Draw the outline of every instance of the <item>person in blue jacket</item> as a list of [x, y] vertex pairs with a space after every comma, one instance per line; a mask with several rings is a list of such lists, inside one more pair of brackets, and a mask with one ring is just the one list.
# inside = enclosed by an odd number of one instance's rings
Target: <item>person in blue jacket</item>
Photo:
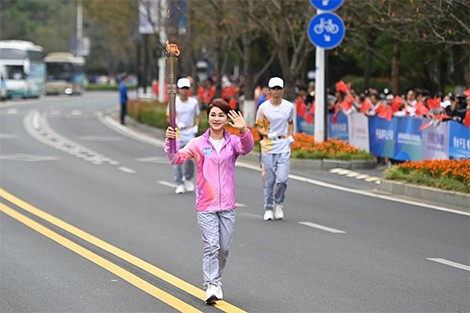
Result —
[[119, 87], [120, 105], [120, 123], [125, 126], [125, 117], [127, 113], [127, 101], [128, 103], [127, 87], [126, 82], [127, 84], [128, 77], [127, 73], [122, 73], [121, 76]]

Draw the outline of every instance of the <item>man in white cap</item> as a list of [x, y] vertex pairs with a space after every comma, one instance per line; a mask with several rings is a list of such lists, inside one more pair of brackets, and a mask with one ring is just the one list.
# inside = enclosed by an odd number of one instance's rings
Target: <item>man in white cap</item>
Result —
[[284, 89], [284, 81], [278, 77], [274, 77], [269, 80], [268, 85], [270, 92], [270, 98], [260, 105], [256, 117], [256, 123], [258, 131], [263, 138], [260, 143], [261, 145], [261, 158], [264, 196], [264, 220], [280, 219], [284, 218], [283, 205], [290, 168], [290, 147], [294, 140], [292, 136], [294, 129], [294, 105], [289, 101], [283, 99]]
[[[176, 122], [176, 126], [179, 131], [178, 143], [180, 148], [184, 147], [191, 139], [195, 138], [198, 131], [198, 127], [200, 122], [200, 110], [198, 102], [195, 98], [189, 97], [191, 83], [188, 78], [181, 78], [177, 81], [178, 95], [175, 100]], [[175, 194], [180, 194], [194, 191], [195, 187], [191, 180], [193, 179], [195, 170], [193, 159], [181, 165], [174, 165], [174, 175], [176, 186]], [[167, 117], [169, 122], [169, 107], [167, 107]]]

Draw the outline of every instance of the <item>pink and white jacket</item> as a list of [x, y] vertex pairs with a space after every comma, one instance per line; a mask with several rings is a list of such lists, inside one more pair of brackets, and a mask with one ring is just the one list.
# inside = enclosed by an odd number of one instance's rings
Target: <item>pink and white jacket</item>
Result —
[[235, 209], [235, 162], [238, 156], [248, 154], [252, 149], [254, 145], [254, 138], [249, 130], [244, 134], [240, 134], [240, 136], [232, 135], [228, 132], [224, 131], [225, 140], [219, 154], [209, 140], [209, 129], [199, 137], [192, 139], [184, 148], [180, 149], [177, 144], [177, 153], [170, 153], [170, 141], [167, 139], [165, 143], [165, 151], [172, 165], [181, 164], [194, 157], [197, 169], [196, 178], [196, 203], [195, 208], [197, 212], [221, 211]]

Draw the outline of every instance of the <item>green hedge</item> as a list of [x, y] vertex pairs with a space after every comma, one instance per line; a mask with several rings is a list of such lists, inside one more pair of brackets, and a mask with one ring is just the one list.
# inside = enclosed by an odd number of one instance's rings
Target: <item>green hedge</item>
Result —
[[[119, 89], [119, 85], [117, 84], [113, 85], [103, 84], [89, 84], [86, 86], [86, 90], [89, 91], [118, 91]], [[136, 88], [136, 86], [134, 85], [130, 85], [126, 87], [128, 87], [128, 90], [135, 90]]]
[[[156, 128], [165, 129], [168, 127], [168, 124], [166, 116], [166, 108], [167, 104], [154, 101], [147, 101], [133, 99], [129, 101], [129, 105], [128, 114], [134, 119], [139, 122]], [[199, 127], [198, 135], [202, 134], [208, 127], [207, 115], [204, 112], [201, 113], [201, 119]]]

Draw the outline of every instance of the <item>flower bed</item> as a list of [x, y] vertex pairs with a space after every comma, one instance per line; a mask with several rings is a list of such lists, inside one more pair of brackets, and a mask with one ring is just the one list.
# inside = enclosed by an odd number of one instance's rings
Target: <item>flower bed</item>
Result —
[[[307, 159], [324, 159], [347, 160], [372, 160], [373, 156], [369, 153], [352, 146], [347, 143], [337, 139], [329, 139], [321, 143], [315, 143], [315, 139], [314, 136], [302, 133], [298, 133], [293, 136], [295, 140], [291, 147], [291, 154], [292, 158]], [[251, 131], [253, 135], [255, 142], [259, 142], [262, 138], [256, 128], [252, 128]], [[238, 134], [238, 131], [230, 127], [225, 127], [228, 131], [234, 134]]]
[[470, 160], [427, 160], [423, 161], [411, 161], [400, 164], [389, 169], [384, 174], [385, 179], [404, 181], [410, 183], [420, 185], [424, 185], [441, 189], [461, 192], [470, 193]]

